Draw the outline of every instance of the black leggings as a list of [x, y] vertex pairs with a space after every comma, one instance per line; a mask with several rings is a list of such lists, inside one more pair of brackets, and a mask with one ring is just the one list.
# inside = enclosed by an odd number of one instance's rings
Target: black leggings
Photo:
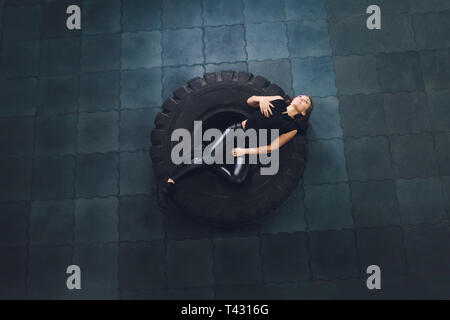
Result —
[[[243, 182], [246, 178], [251, 168], [251, 164], [245, 162], [244, 157], [236, 157], [233, 165], [213, 164], [207, 164], [202, 161], [198, 164], [193, 161], [198, 160], [203, 160], [193, 158], [190, 164], [183, 164], [178, 167], [170, 177], [176, 182], [185, 175], [192, 171], [200, 168], [207, 167], [211, 169], [229, 182], [233, 184], [239, 184]], [[211, 152], [219, 148], [223, 148], [223, 144], [230, 132], [239, 129], [243, 129], [243, 128], [240, 122], [227, 128], [219, 138], [215, 142], [211, 150]], [[238, 147], [246, 147], [245, 146], [235, 146]]]

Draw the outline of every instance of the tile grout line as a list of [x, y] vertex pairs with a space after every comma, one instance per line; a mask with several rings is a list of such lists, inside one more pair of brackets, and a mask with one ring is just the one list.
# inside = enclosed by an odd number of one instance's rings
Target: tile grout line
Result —
[[[207, 239], [210, 241], [211, 247], [211, 256], [212, 268], [211, 272], [212, 278], [212, 293], [213, 295], [212, 300], [216, 300], [217, 296], [216, 289], [216, 274], [215, 270], [216, 270], [215, 247], [215, 242], [212, 236], [212, 230], [209, 230]], [[205, 32], [206, 27], [205, 24], [205, 17], [204, 0], [200, 0], [201, 11], [202, 27], [202, 51], [203, 59], [204, 63], [202, 64], [203, 72], [203, 78], [206, 71], [206, 56], [205, 49], [206, 51]], [[183, 239], [182, 242], [187, 239]]]
[[[406, 277], [409, 273], [410, 268], [407, 256], [407, 247], [405, 242], [405, 238], [403, 225], [400, 209], [400, 203], [398, 198], [397, 187], [397, 182], [399, 178], [396, 173], [396, 170], [394, 164], [394, 158], [393, 154], [392, 149], [391, 137], [396, 134], [389, 134], [387, 128], [387, 118], [385, 101], [386, 93], [383, 92], [381, 95], [381, 101], [382, 105], [381, 108], [383, 115], [383, 123], [386, 134], [385, 137], [387, 144], [388, 154], [390, 159], [389, 163], [392, 174], [392, 181], [395, 188], [395, 195], [394, 193], [395, 201], [395, 217], [398, 218], [399, 223], [397, 227], [399, 228], [401, 237], [401, 244], [405, 259], [405, 275]], [[378, 58], [375, 65], [377, 73], [377, 83], [381, 91], [380, 71], [378, 65]], [[363, 229], [362, 227], [357, 229]], [[411, 136], [411, 134], [408, 135]]]
[[[354, 241], [353, 243], [355, 252], [356, 262], [356, 266], [358, 274], [358, 279], [362, 276], [360, 263], [361, 259], [358, 248], [358, 238], [356, 230], [356, 220], [354, 210], [354, 205], [352, 199], [352, 190], [350, 182], [351, 180], [349, 176], [349, 166], [345, 150], [345, 141], [343, 136], [341, 142], [342, 140], [343, 153], [345, 161], [345, 168], [347, 181], [345, 183], [348, 189], [348, 199], [350, 206], [350, 213], [352, 220], [352, 226], [351, 230], [354, 237]], [[344, 129], [342, 124], [341, 115], [341, 102], [338, 95], [338, 89], [337, 82], [335, 57], [334, 53], [335, 51], [332, 45], [332, 36], [330, 30], [330, 25], [328, 17], [328, 7], [325, 3], [325, 10], [327, 17], [327, 29], [329, 45], [332, 56], [331, 58], [333, 65], [334, 85], [338, 102], [339, 123], [341, 131], [344, 136]]]
[[120, 261], [121, 237], [121, 232], [120, 234], [121, 224], [120, 212], [121, 206], [121, 191], [120, 187], [121, 169], [121, 151], [122, 153], [121, 144], [121, 129], [122, 101], [122, 83], [123, 79], [122, 75], [123, 61], [123, 14], [123, 0], [120, 0], [120, 38], [119, 71], [119, 95], [118, 116], [117, 123], [118, 133], [117, 137], [118, 149], [117, 160], [118, 158], [117, 166], [117, 170], [118, 174], [117, 179], [117, 194], [116, 198], [118, 203], [116, 211], [117, 223], [117, 251], [116, 264], [117, 268], [116, 272], [116, 279], [117, 297], [120, 301], [123, 297], [123, 291], [121, 290], [120, 267]]
[[[444, 186], [443, 178], [441, 167], [439, 160], [439, 154], [438, 149], [436, 146], [436, 136], [439, 134], [443, 134], [439, 131], [433, 130], [433, 126], [431, 117], [431, 113], [429, 107], [429, 97], [425, 82], [425, 75], [423, 65], [422, 56], [417, 49], [418, 48], [416, 36], [416, 31], [413, 22], [411, 26], [413, 36], [414, 44], [415, 42], [417, 55], [419, 62], [419, 66], [421, 70], [422, 80], [424, 88], [424, 92], [425, 98], [428, 114], [430, 126], [430, 133], [432, 137], [433, 143], [433, 149], [435, 153], [436, 159], [437, 175], [440, 183], [441, 189], [441, 196], [443, 200], [444, 210], [446, 214], [446, 218], [447, 222], [450, 222], [450, 211], [448, 208], [446, 201], [446, 194]], [[435, 54], [441, 50], [433, 50]]]
[[[97, 74], [110, 73], [124, 71], [148, 71], [156, 69], [173, 69], [187, 67], [201, 67], [205, 65], [214, 65], [219, 66], [223, 64], [231, 64], [253, 62], [265, 62], [272, 61], [287, 60], [288, 57], [274, 59], [267, 58], [252, 60], [225, 61], [204, 63], [182, 64], [165, 65], [149, 67], [144, 67], [125, 69], [110, 69], [87, 71], [82, 73], [92, 75]], [[376, 58], [381, 55], [402, 55], [410, 53], [418, 53], [432, 51], [450, 51], [450, 47], [445, 49], [425, 50], [416, 51], [412, 50], [393, 52], [383, 52], [368, 54], [354, 55], [356, 54], [346, 55], [325, 55], [317, 56], [291, 57], [291, 60], [315, 60], [327, 58], [333, 59], [337, 57], [363, 57], [372, 56]], [[342, 93], [337, 92], [335, 95], [314, 96], [322, 98], [333, 96], [347, 96], [362, 95], [385, 94], [394, 94], [415, 92], [419, 90], [416, 89], [412, 90], [385, 91], [381, 91], [365, 92], [358, 92], [350, 94]], [[14, 76], [8, 76], [0, 78], [5, 81], [10, 80], [19, 80], [24, 79], [37, 78], [36, 75], [18, 75]], [[75, 75], [77, 73], [61, 73], [59, 74], [53, 74], [47, 75], [45, 76], [51, 78], [62, 77], [67, 77]], [[430, 88], [429, 91], [445, 91], [450, 89], [450, 87], [446, 87], [442, 88]], [[85, 113], [90, 111], [81, 111]], [[73, 36], [71, 39], [75, 39]], [[154, 107], [159, 107], [155, 105]]]
[[[398, 186], [397, 181], [400, 179], [395, 179], [395, 198], [397, 202], [399, 217], [401, 234], [402, 238], [402, 244], [405, 256], [406, 276], [411, 275], [411, 269], [412, 271], [411, 262], [408, 253], [408, 249], [406, 237], [406, 231], [405, 226], [403, 220], [404, 220], [400, 210], [400, 203], [398, 193]], [[414, 24], [411, 20], [411, 28], [413, 40], [416, 49], [415, 51], [419, 60], [419, 65], [421, 73], [423, 86], [423, 91], [425, 95], [425, 99], [427, 99], [427, 94], [423, 77], [423, 72], [422, 65], [420, 59], [420, 55], [417, 49], [416, 31], [414, 27]], [[392, 145], [391, 141], [391, 137], [388, 137], [389, 145], [389, 150], [391, 158], [393, 170], [395, 175], [394, 161]], [[379, 69], [378, 60], [376, 65], [377, 69], [377, 72], [379, 72], [378, 67]], [[383, 99], [383, 111], [385, 106], [384, 103], [384, 96]], [[380, 80], [378, 75], [378, 79], [380, 86]], [[431, 122], [430, 123], [430, 129], [432, 129]], [[386, 115], [385, 120], [386, 122]]]
[[[168, 261], [168, 244], [169, 240], [167, 237], [168, 221], [167, 216], [169, 212], [168, 208], [163, 209], [157, 208], [160, 209], [163, 217], [164, 237], [162, 238], [162, 242], [164, 250], [164, 281], [165, 289], [169, 291]], [[164, 10], [165, 12], [164, 3], [165, 0], [160, 0], [160, 8], [161, 40], [160, 45], [161, 43], [161, 69], [160, 80], [161, 88], [160, 92], [161, 106], [161, 113], [162, 111], [162, 106], [164, 103], [164, 59], [164, 34], [165, 36], [164, 27]], [[157, 184], [154, 188], [155, 192], [152, 197], [152, 201], [157, 202], [158, 182], [160, 181], [156, 181], [156, 185]], [[154, 165], [152, 160], [152, 168], [154, 171]], [[152, 147], [152, 143], [150, 140], [150, 148]], [[173, 94], [170, 92], [169, 97]]]
[[[308, 261], [309, 277], [310, 281], [313, 281], [314, 275], [312, 266], [313, 262], [313, 257], [312, 253], [310, 229], [308, 216], [308, 212], [305, 201], [306, 193], [305, 186], [304, 173], [301, 180], [301, 185], [300, 189], [302, 193], [302, 203], [304, 211], [303, 217], [305, 222], [306, 229], [305, 227], [306, 243], [306, 248], [308, 255]], [[293, 84], [294, 80], [294, 76], [292, 68], [292, 61], [293, 57], [291, 56], [290, 43], [290, 38], [288, 32], [288, 22], [286, 8], [286, 3], [284, 3], [284, 11], [286, 19], [285, 26], [286, 27], [285, 31], [287, 44], [288, 56], [287, 58], [289, 63], [291, 78], [291, 87], [293, 96], [297, 95]], [[308, 137], [307, 140], [307, 149], [308, 147]], [[306, 171], [306, 164], [304, 169]]]
[[[32, 219], [33, 197], [34, 176], [35, 164], [35, 160], [37, 144], [37, 133], [38, 111], [41, 107], [39, 99], [36, 100], [34, 115], [33, 113], [32, 117], [34, 118], [33, 125], [33, 148], [31, 160], [31, 172], [29, 210], [27, 232], [28, 236], [27, 241], [26, 266], [26, 278], [25, 280], [26, 284], [25, 288], [28, 295], [30, 292], [30, 281], [31, 283], [30, 274], [31, 263], [30, 259], [32, 240]], [[36, 94], [39, 96], [41, 74], [40, 69], [40, 61], [42, 57], [42, 23], [43, 11], [41, 11], [40, 33], [38, 58], [38, 62], [36, 78]], [[2, 41], [4, 36], [4, 28], [2, 28]], [[4, 8], [4, 14], [6, 11], [6, 5]], [[4, 25], [6, 23], [3, 21]]]
[[[78, 80], [77, 93], [76, 116], [76, 125], [75, 148], [74, 157], [75, 161], [74, 165], [73, 198], [73, 204], [74, 208], [73, 213], [73, 237], [72, 242], [74, 250], [72, 258], [74, 265], [77, 259], [78, 249], [76, 245], [77, 239], [76, 231], [77, 225], [76, 217], [77, 203], [77, 191], [78, 193], [77, 185], [79, 170], [78, 171], [79, 145], [79, 116], [81, 104], [81, 98], [82, 66], [81, 67], [83, 52], [83, 47], [82, 49], [83, 41], [83, 24], [81, 24], [81, 28], [79, 35], [75, 38], [79, 38], [79, 42], [78, 61], [79, 63], [77, 75]], [[80, 2], [82, 7], [84, 4], [85, 3], [81, 0]], [[81, 7], [81, 11], [83, 8]]]
[[303, 195], [302, 194], [302, 199], [304, 211], [304, 217], [306, 228], [305, 227], [306, 240], [307, 238], [306, 248], [308, 255], [309, 280], [312, 281], [314, 280], [313, 263], [312, 245], [311, 234], [309, 219], [307, 213], [307, 208], [305, 202], [306, 196], [306, 192], [304, 183], [304, 179], [302, 177], [302, 183], [301, 188]]
[[[260, 221], [255, 224], [257, 227], [257, 231], [255, 235], [258, 242], [258, 248], [259, 266], [259, 270], [261, 273], [261, 282], [263, 286], [266, 282], [266, 277], [264, 271], [264, 265], [263, 252], [262, 254], [263, 248], [263, 240], [262, 225]], [[244, 23], [243, 22], [244, 38], [244, 49], [246, 57], [245, 61], [247, 68], [248, 73], [249, 67], [248, 63], [249, 59], [248, 52], [247, 31], [247, 27], [248, 23], [246, 23], [245, 6], [245, 0], [241, 0], [242, 8], [242, 15]], [[232, 237], [228, 239], [232, 239]]]
[[[400, 208], [400, 203], [398, 195], [398, 188], [397, 181], [401, 179], [397, 175], [397, 170], [395, 165], [393, 149], [391, 135], [387, 135], [388, 147], [388, 151], [390, 158], [390, 163], [392, 171], [393, 176], [393, 180], [395, 187], [395, 199], [397, 207], [397, 216], [399, 220], [399, 227], [402, 239], [402, 243], [403, 251], [405, 255], [405, 262], [406, 270], [405, 275], [408, 276], [411, 270], [408, 255], [403, 219]], [[381, 92], [382, 88], [380, 66], [378, 58], [379, 54], [375, 55], [375, 66], [377, 74], [377, 83]], [[383, 93], [382, 98], [382, 105], [384, 124], [386, 130], [386, 125], [387, 121], [385, 107], [385, 93]], [[413, 31], [413, 38], [415, 43], [414, 29]]]

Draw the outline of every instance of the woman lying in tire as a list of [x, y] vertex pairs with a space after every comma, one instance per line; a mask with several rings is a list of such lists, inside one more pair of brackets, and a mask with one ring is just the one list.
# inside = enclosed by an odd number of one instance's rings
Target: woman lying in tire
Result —
[[[163, 207], [166, 203], [167, 195], [172, 192], [177, 181], [189, 172], [202, 167], [207, 166], [215, 171], [226, 180], [232, 183], [238, 184], [243, 182], [247, 176], [251, 165], [243, 162], [243, 156], [250, 154], [256, 154], [269, 153], [275, 149], [282, 147], [298, 133], [306, 129], [307, 124], [313, 108], [313, 102], [310, 96], [306, 95], [300, 95], [292, 99], [285, 100], [280, 96], [252, 96], [247, 99], [247, 103], [252, 107], [259, 107], [261, 112], [255, 112], [247, 119], [233, 125], [226, 129], [219, 140], [224, 141], [232, 130], [241, 129], [246, 130], [250, 128], [255, 129], [279, 129], [280, 136], [270, 144], [253, 148], [239, 147], [232, 149], [232, 155], [238, 159], [231, 169], [226, 166], [217, 164], [208, 165], [201, 161], [194, 161], [190, 164], [184, 164], [179, 166], [171, 176], [160, 183], [158, 190], [158, 201]], [[216, 143], [217, 147], [222, 146]]]

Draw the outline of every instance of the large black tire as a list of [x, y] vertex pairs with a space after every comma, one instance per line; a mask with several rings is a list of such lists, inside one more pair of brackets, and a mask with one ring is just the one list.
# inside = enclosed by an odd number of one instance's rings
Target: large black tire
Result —
[[[272, 176], [267, 175], [261, 176], [258, 170], [254, 170], [242, 185], [232, 185], [209, 170], [200, 170], [180, 180], [177, 184], [177, 191], [173, 194], [173, 199], [177, 206], [190, 213], [196, 218], [217, 226], [228, 227], [246, 224], [264, 216], [276, 208], [287, 199], [302, 178], [307, 157], [307, 139], [304, 131], [293, 139], [280, 149], [280, 165], [278, 173]], [[243, 120], [253, 112], [259, 112], [258, 108], [252, 108], [245, 102], [250, 95], [277, 95], [286, 96], [282, 89], [261, 76], [255, 76], [247, 72], [236, 72], [227, 70], [220, 72], [206, 73], [203, 78], [197, 77], [189, 81], [187, 85], [179, 88], [173, 93], [173, 97], [166, 100], [163, 105], [162, 110], [157, 116], [155, 122], [156, 126], [151, 135], [151, 156], [157, 181], [170, 175], [176, 167], [172, 162], [170, 156], [172, 147], [178, 142], [171, 142], [170, 135], [175, 128], [185, 128], [192, 132], [194, 120], [212, 119], [216, 113], [224, 113], [240, 115]], [[232, 123], [223, 123], [222, 129]]]

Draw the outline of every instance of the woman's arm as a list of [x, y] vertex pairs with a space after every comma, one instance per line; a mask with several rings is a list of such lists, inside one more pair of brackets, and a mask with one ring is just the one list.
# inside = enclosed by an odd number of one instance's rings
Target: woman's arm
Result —
[[267, 146], [263, 146], [255, 148], [235, 148], [232, 150], [233, 156], [241, 156], [247, 154], [258, 154], [271, 153], [271, 152], [280, 148], [290, 140], [297, 134], [297, 130], [293, 130], [283, 134], [273, 141], [272, 142], [271, 144]]
[[248, 104], [253, 107], [260, 107], [260, 112], [266, 117], [268, 117], [273, 114], [271, 108], [274, 108], [273, 104], [269, 103], [273, 100], [280, 99], [284, 99], [280, 96], [251, 96], [247, 101]]
[[279, 99], [284, 99], [280, 96], [252, 96], [247, 99], [247, 104], [248, 104], [253, 107], [258, 107], [261, 100], [264, 99], [268, 99], [268, 101], [271, 101]]

